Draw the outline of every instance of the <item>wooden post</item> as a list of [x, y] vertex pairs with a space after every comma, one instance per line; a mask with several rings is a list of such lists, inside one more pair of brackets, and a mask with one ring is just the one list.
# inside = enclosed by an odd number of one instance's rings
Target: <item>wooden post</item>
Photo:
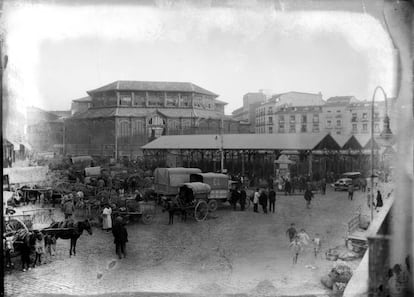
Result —
[[313, 151], [309, 151], [308, 159], [309, 163], [309, 164], [308, 172], [309, 176], [311, 182], [313, 177], [312, 164], [313, 159], [312, 152]]
[[242, 167], [241, 171], [243, 178], [245, 175], [245, 162], [244, 157], [245, 159], [244, 151], [240, 151], [241, 153], [241, 157]]

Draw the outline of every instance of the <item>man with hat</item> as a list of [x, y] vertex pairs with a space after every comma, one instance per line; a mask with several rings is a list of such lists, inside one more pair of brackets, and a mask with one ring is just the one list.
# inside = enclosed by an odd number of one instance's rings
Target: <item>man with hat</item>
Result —
[[75, 210], [75, 208], [73, 202], [73, 198], [71, 196], [73, 195], [69, 195], [69, 197], [64, 203], [63, 208], [63, 212], [65, 216], [65, 220], [70, 219], [72, 216]]
[[126, 242], [128, 242], [128, 234], [126, 229], [124, 225], [122, 217], [118, 216], [115, 220], [115, 223], [112, 229], [112, 232], [114, 236], [114, 242], [116, 246], [116, 253], [121, 260], [122, 256], [125, 258], [126, 256]]

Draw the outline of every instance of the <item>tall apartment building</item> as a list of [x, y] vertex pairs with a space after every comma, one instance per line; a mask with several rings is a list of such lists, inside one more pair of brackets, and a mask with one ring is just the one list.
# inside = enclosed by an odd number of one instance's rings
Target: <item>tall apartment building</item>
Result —
[[243, 106], [237, 109], [232, 112], [232, 118], [237, 121], [240, 121], [250, 125], [249, 132], [251, 133], [255, 133], [255, 123], [256, 114], [255, 116], [256, 108], [266, 101], [266, 95], [262, 92], [251, 92], [243, 95]]
[[319, 132], [314, 123], [319, 123], [319, 116], [321, 112], [320, 106], [324, 104], [321, 93], [316, 94], [296, 92], [287, 92], [289, 93], [278, 94], [273, 96], [266, 102], [260, 105], [256, 110], [256, 130], [255, 128], [256, 133], [294, 133], [302, 131], [307, 132]]

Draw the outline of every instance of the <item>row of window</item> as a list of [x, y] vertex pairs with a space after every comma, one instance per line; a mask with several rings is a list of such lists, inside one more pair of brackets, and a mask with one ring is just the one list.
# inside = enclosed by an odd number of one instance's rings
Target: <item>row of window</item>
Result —
[[[119, 103], [120, 106], [126, 106], [143, 107], [147, 106], [154, 107], [190, 107], [192, 104], [192, 98], [190, 94], [181, 94], [179, 98], [178, 93], [153, 92], [148, 92], [148, 102], [147, 100], [147, 96], [145, 92], [136, 92], [133, 97], [131, 93], [121, 93]], [[115, 95], [102, 94], [102, 95], [93, 99], [93, 107], [112, 106], [117, 106], [117, 99]], [[212, 99], [199, 95], [194, 95], [193, 106], [205, 109], [213, 110], [215, 109], [215, 105]]]
[[[307, 123], [308, 119], [307, 115], [301, 115], [300, 120], [301, 123]], [[314, 114], [313, 117], [313, 123], [319, 123], [319, 114]], [[296, 116], [294, 115], [290, 115], [289, 120], [290, 123], [295, 123], [296, 121]], [[256, 122], [257, 125], [264, 124], [264, 118], [258, 118], [257, 117]], [[285, 121], [285, 116], [283, 115], [279, 115], [279, 123], [284, 123]], [[267, 124], [273, 124], [273, 117], [269, 115]]]

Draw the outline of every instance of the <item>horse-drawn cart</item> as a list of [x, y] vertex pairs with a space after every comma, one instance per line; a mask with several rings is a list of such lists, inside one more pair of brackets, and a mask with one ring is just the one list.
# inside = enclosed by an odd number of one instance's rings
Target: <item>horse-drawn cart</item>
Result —
[[155, 214], [155, 201], [139, 201], [134, 198], [128, 198], [122, 199], [113, 204], [117, 205], [116, 206], [112, 213], [113, 219], [120, 215], [124, 220], [126, 222], [137, 220], [140, 218], [143, 224], [149, 224], [153, 221]]
[[199, 182], [194, 182], [190, 183], [184, 183], [179, 189], [179, 194], [173, 197], [164, 197], [164, 208], [170, 212], [170, 222], [171, 220], [171, 215], [176, 211], [178, 211], [186, 217], [187, 213], [191, 214], [195, 219], [197, 221], [204, 221], [207, 217], [209, 210], [208, 203], [207, 203], [209, 195], [211, 191], [211, 187], [207, 184]]

